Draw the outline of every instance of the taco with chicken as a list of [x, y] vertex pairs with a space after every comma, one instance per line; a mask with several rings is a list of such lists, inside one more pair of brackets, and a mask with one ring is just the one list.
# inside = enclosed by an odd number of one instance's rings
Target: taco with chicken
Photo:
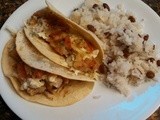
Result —
[[[25, 45], [25, 49], [29, 48], [30, 49], [25, 51], [32, 51], [32, 53], [28, 53], [23, 50], [23, 45], [21, 45], [22, 42], [15, 42], [15, 38], [14, 38], [7, 43], [4, 49], [2, 57], [2, 67], [4, 74], [11, 82], [17, 93], [23, 98], [29, 101], [38, 103], [50, 106], [58, 106], [56, 107], [70, 105], [76, 102], [77, 102], [85, 97], [92, 91], [94, 84], [94, 82], [89, 82], [70, 79], [64, 77], [56, 74], [53, 74], [55, 70], [51, 71], [51, 69], [57, 68], [53, 65], [56, 63], [51, 62], [39, 53], [40, 52], [33, 48], [35, 47], [30, 47], [29, 43]], [[20, 44], [20, 45], [17, 46], [21, 46], [21, 50], [17, 48], [16, 44]], [[21, 31], [17, 34], [24, 35], [22, 31]], [[26, 52], [28, 56], [28, 57], [25, 56]], [[17, 50], [21, 51], [22, 52], [17, 52]], [[27, 39], [21, 39], [23, 40], [21, 41], [25, 40]], [[21, 57], [24, 55], [25, 57]], [[24, 53], [23, 55], [21, 54]]]
[[103, 52], [100, 46], [99, 39], [89, 32], [72, 21], [65, 17], [54, 8], [51, 4], [47, 3], [48, 7], [39, 11], [38, 11], [32, 15], [32, 16], [27, 22], [24, 28], [25, 35], [26, 35], [28, 39], [39, 52], [52, 61], [57, 64], [69, 69], [77, 74], [81, 74], [94, 78], [97, 71], [102, 61], [103, 57]]

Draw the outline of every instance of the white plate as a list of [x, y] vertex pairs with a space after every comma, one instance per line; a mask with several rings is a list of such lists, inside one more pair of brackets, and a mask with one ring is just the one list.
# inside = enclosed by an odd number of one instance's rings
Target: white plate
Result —
[[[107, 88], [101, 83], [97, 83], [92, 93], [87, 97], [79, 102], [75, 104], [70, 106], [57, 108], [55, 107], [50, 107], [37, 104], [29, 102], [23, 99], [16, 94], [14, 90], [10, 84], [5, 78], [0, 70], [0, 85], [1, 85], [0, 89], [1, 95], [7, 104], [17, 115], [23, 119], [28, 120], [88, 120], [144, 120], [149, 116], [157, 109], [160, 104], [160, 93], [159, 95], [160, 87], [160, 83], [148, 83], [142, 86], [135, 89], [131, 96], [127, 98], [114, 91]], [[160, 35], [159, 33], [160, 29], [160, 19], [157, 14], [146, 5], [139, 0], [104, 0], [112, 7], [116, 6], [119, 3], [124, 3], [127, 10], [131, 11], [136, 14], [139, 19], [145, 18], [145, 32], [150, 34], [150, 39], [154, 41], [159, 47]], [[13, 13], [9, 19], [5, 23], [0, 32], [0, 56], [2, 55], [2, 51], [6, 43], [10, 38], [9, 34], [5, 31], [5, 27], [9, 26], [18, 30], [23, 25], [25, 20], [31, 16], [35, 11], [45, 7], [44, 0], [30, 0], [23, 5]], [[80, 5], [84, 0], [50, 0], [55, 6], [58, 9], [64, 14], [68, 16], [72, 10]], [[99, 99], [93, 99], [93, 96], [100, 97]]]

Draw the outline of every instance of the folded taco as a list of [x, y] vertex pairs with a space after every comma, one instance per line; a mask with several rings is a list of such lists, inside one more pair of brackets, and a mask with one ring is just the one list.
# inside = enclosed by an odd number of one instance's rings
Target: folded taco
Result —
[[89, 75], [95, 73], [99, 67], [102, 61], [103, 55], [103, 53], [99, 43], [99, 40], [94, 36], [87, 31], [70, 20], [59, 13], [50, 4], [48, 4], [48, 8], [43, 9], [33, 14], [31, 18], [28, 20], [24, 29], [26, 35], [30, 42], [34, 45], [36, 49], [40, 52], [46, 57], [57, 64], [69, 69], [78, 73], [88, 74]]
[[19, 55], [24, 62], [30, 66], [32, 66], [34, 68], [43, 70], [50, 73], [54, 74], [70, 79], [84, 81], [89, 81], [94, 82], [94, 79], [91, 77], [86, 75], [80, 74], [76, 74], [71, 70], [55, 63], [45, 57], [32, 45], [25, 35], [23, 31], [24, 30], [20, 30], [17, 34], [15, 43], [16, 45], [16, 49]]
[[[82, 99], [86, 96], [92, 91], [94, 83], [93, 82], [89, 82], [74, 80], [69, 79], [52, 73], [54, 72], [49, 72], [44, 70], [42, 66], [45, 65], [46, 68], [51, 69], [48, 67], [52, 66], [52, 70], [54, 68], [50, 62], [45, 61], [45, 64], [40, 64], [44, 62], [42, 56], [38, 57], [38, 51], [35, 55], [33, 59], [28, 56], [29, 60], [25, 60], [20, 57], [16, 50], [15, 39], [13, 39], [8, 42], [5, 47], [3, 52], [2, 59], [2, 68], [5, 76], [9, 78], [13, 86], [18, 94], [23, 98], [29, 101], [51, 106], [65, 106], [70, 105]], [[23, 61], [31, 61], [32, 63], [32, 59], [34, 64], [34, 67], [30, 66]], [[38, 60], [37, 61], [37, 63], [33, 60], [34, 59]]]

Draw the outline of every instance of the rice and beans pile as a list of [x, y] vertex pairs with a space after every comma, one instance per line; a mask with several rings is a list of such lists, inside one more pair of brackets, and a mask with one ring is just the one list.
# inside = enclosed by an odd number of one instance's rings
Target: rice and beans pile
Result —
[[128, 12], [124, 9], [123, 5], [119, 5], [113, 10], [109, 5], [98, 0], [87, 0], [78, 8], [74, 9], [70, 17], [70, 19], [74, 21], [86, 29], [90, 31], [96, 35], [101, 41], [104, 52], [104, 58], [103, 63], [100, 67], [99, 70], [104, 81], [107, 85], [114, 88], [123, 94], [127, 96], [130, 91], [130, 86], [137, 86], [147, 81], [155, 80], [155, 78], [158, 72], [158, 66], [160, 66], [160, 61], [156, 56], [156, 46], [150, 41], [150, 36], [143, 31], [143, 20], [139, 21], [137, 19], [133, 14]]

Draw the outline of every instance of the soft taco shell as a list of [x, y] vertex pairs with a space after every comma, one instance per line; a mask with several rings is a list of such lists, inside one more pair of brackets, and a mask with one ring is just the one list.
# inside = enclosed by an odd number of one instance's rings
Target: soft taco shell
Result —
[[[83, 38], [93, 44], [94, 47], [99, 50], [99, 53], [96, 59], [101, 64], [103, 57], [103, 51], [101, 47], [101, 43], [100, 41], [95, 35], [88, 31], [83, 28], [72, 21], [65, 17], [59, 12], [50, 4], [47, 1], [48, 8], [42, 10], [37, 12], [43, 12], [44, 10], [48, 11], [46, 10], [50, 11], [50, 14], [54, 16], [54, 17], [60, 21], [68, 28], [70, 32], [78, 33], [79, 35], [83, 36]], [[64, 67], [68, 67], [67, 63], [64, 58], [56, 53], [49, 44], [45, 42], [42, 38], [38, 37], [37, 36], [33, 34], [32, 28], [31, 28], [28, 26], [27, 25], [24, 29], [25, 33], [27, 37], [30, 41], [37, 49], [39, 51], [45, 56], [52, 61]]]
[[14, 66], [16, 63], [16, 62], [12, 57], [11, 58], [9, 53], [10, 49], [14, 49], [15, 45], [14, 40], [10, 40], [6, 45], [3, 52], [2, 59], [2, 68], [5, 76], [9, 78], [13, 86], [18, 94], [23, 98], [29, 101], [46, 105], [51, 106], [65, 106], [70, 105], [82, 99], [86, 96], [92, 91], [94, 84], [93, 82], [89, 82], [75, 81], [70, 81], [70, 83], [66, 86], [65, 86], [63, 90], [62, 90], [58, 93], [53, 94], [53, 99], [48, 99], [45, 95], [41, 94], [40, 94], [33, 96], [28, 95], [26, 92], [20, 90], [20, 85], [17, 78], [17, 74], [15, 69]]
[[19, 55], [24, 62], [30, 66], [34, 68], [38, 69], [54, 74], [70, 79], [75, 80], [87, 81], [91, 81], [94, 82], [94, 79], [90, 77], [84, 76], [86, 75], [81, 75], [79, 74], [77, 75], [73, 72], [68, 69], [57, 64], [51, 61], [42, 55], [28, 40], [25, 35], [23, 31], [22, 30], [17, 33], [16, 42], [16, 49]]

